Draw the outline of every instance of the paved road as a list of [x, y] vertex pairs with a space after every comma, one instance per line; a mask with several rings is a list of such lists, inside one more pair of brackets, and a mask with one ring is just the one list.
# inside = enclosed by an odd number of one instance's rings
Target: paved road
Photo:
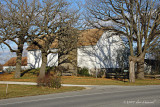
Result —
[[25, 97], [19, 98], [15, 98], [3, 100], [0, 100], [0, 107], [160, 107], [160, 86], [88, 86], [86, 90], [71, 92], [62, 93], [56, 94], [45, 95], [37, 96]]

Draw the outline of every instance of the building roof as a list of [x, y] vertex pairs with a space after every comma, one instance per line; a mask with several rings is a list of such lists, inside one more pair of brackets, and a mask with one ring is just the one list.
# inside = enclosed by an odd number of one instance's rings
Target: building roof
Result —
[[81, 32], [78, 38], [78, 44], [77, 42], [78, 47], [83, 46], [92, 46], [96, 45], [101, 36], [102, 36], [103, 32], [102, 30], [96, 29], [87, 29], [89, 30], [85, 30]]
[[[18, 57], [13, 57], [7, 61], [3, 66], [16, 66], [16, 58]], [[27, 57], [22, 57], [22, 66], [27, 66]]]
[[[78, 40], [77, 45], [78, 47], [85, 46], [91, 46], [96, 45], [96, 44], [102, 35], [103, 33], [103, 31], [98, 29], [90, 29], [81, 31], [80, 32], [78, 36]], [[32, 45], [28, 46], [27, 50], [30, 50], [39, 49], [38, 45], [37, 47], [36, 44], [30, 44]], [[58, 41], [56, 38], [55, 40], [52, 44], [50, 48], [58, 48]], [[36, 39], [40, 42], [40, 44], [44, 45], [46, 43], [42, 40], [40, 40]]]

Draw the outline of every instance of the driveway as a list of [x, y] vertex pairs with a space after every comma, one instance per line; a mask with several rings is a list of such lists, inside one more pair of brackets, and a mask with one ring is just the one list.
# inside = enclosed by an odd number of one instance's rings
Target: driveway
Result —
[[56, 94], [43, 95], [37, 96], [23, 97], [19, 98], [15, 98], [0, 100], [0, 107], [160, 107], [160, 85], [146, 86], [119, 86], [110, 85], [106, 86], [86, 86], [87, 89], [85, 90], [80, 91], [68, 92]]

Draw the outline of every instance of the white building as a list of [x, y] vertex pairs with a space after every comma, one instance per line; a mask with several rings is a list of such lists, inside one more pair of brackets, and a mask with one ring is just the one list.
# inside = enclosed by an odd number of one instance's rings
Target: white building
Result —
[[[112, 33], [106, 31], [104, 32], [97, 29], [91, 29], [89, 30], [81, 31], [83, 32], [79, 34], [77, 46], [78, 46], [77, 53], [77, 66], [82, 68], [85, 67], [89, 69], [93, 69], [98, 68], [98, 69], [103, 68], [119, 68], [119, 66], [117, 60], [116, 61], [117, 55], [117, 50], [122, 49], [123, 47], [123, 43], [121, 39], [118, 35], [112, 35]], [[32, 47], [29, 46], [28, 49], [27, 61], [29, 66], [32, 68], [37, 68], [41, 66], [41, 52], [38, 48]], [[50, 53], [48, 56], [48, 66], [57, 66], [58, 64], [58, 53]], [[51, 48], [51, 50], [56, 52], [57, 50], [57, 49], [54, 44]], [[57, 43], [53, 43], [55, 44]]]
[[[8, 72], [10, 72], [15, 71], [16, 67], [16, 61], [17, 57], [13, 57], [7, 61], [3, 66], [3, 71]], [[24, 70], [28, 69], [31, 67], [27, 66], [27, 57], [22, 57], [22, 64], [21, 69]]]

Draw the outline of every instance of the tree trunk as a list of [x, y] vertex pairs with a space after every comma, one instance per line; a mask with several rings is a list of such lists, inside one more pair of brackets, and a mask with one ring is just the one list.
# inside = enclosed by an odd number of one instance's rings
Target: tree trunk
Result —
[[22, 63], [21, 65], [22, 59], [22, 53], [17, 52], [16, 66], [15, 74], [15, 78], [20, 78], [21, 68]]
[[142, 59], [138, 62], [137, 63], [137, 79], [144, 79], [144, 58]]
[[42, 62], [40, 70], [40, 73], [38, 78], [41, 79], [45, 77], [45, 71], [47, 63], [47, 53], [43, 53], [42, 51]]
[[129, 58], [129, 81], [131, 82], [135, 82], [135, 62], [130, 56]]

